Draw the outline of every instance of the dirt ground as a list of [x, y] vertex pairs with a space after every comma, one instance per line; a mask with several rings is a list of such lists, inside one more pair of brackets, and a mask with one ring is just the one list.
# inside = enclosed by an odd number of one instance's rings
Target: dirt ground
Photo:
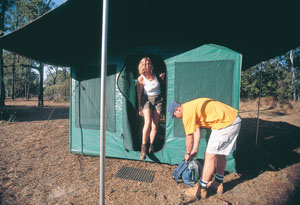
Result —
[[[238, 142], [236, 156], [236, 168], [238, 173], [227, 173], [224, 182], [225, 193], [220, 196], [211, 194], [206, 200], [191, 201], [182, 194], [182, 190], [189, 187], [183, 184], [176, 184], [171, 177], [172, 173], [176, 166], [146, 162], [109, 158], [105, 159], [105, 204], [112, 204], [263, 204], [300, 204], [300, 104], [291, 104], [280, 105], [270, 98], [261, 100], [259, 123], [257, 121], [257, 102], [241, 101], [240, 114], [243, 119], [242, 126]], [[69, 150], [69, 103], [55, 103], [45, 100], [45, 108], [38, 108], [36, 99], [29, 100], [19, 99], [13, 101], [7, 98], [5, 107], [0, 109], [0, 204], [65, 204], [69, 205], [84, 204], [99, 204], [99, 158], [95, 157], [71, 154]], [[141, 182], [122, 179], [115, 177], [119, 169], [125, 166], [155, 171], [155, 175], [152, 183]], [[256, 139], [257, 124], [259, 125], [258, 139]]]

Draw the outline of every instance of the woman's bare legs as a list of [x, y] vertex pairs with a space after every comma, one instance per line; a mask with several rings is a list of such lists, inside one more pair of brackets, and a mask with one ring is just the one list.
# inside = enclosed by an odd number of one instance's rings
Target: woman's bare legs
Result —
[[151, 127], [150, 138], [150, 142], [149, 153], [152, 153], [154, 151], [153, 148], [153, 144], [155, 139], [159, 124], [160, 116], [160, 111], [153, 110], [152, 113], [152, 120]]
[[141, 148], [140, 159], [143, 160], [145, 159], [147, 150], [146, 149], [146, 144], [148, 140], [149, 136], [150, 129], [151, 123], [151, 110], [149, 109], [143, 109], [144, 123], [144, 125], [142, 135], [142, 143]]
[[154, 144], [152, 143], [154, 142], [157, 131], [159, 125], [160, 115], [160, 111], [153, 110], [152, 123], [150, 135], [150, 144]]
[[151, 123], [151, 110], [149, 109], [143, 109], [144, 123], [144, 125], [142, 135], [142, 144], [146, 144], [148, 140], [149, 136], [150, 129]]

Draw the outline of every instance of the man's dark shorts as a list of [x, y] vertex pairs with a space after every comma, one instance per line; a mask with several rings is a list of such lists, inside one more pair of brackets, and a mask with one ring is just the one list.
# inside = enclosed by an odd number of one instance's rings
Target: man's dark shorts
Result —
[[161, 112], [162, 110], [162, 104], [163, 100], [161, 95], [149, 96], [148, 96], [144, 94], [142, 98], [142, 103], [141, 101], [142, 107], [142, 109], [149, 109], [159, 111]]

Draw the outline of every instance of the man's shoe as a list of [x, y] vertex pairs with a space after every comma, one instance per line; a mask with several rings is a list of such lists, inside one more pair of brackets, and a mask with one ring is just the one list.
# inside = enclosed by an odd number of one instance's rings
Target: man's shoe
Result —
[[146, 158], [146, 145], [142, 144], [141, 146], [140, 159], [143, 160]]
[[216, 192], [216, 193], [220, 195], [223, 194], [223, 183], [220, 183], [214, 180], [214, 181], [209, 182], [207, 186], [207, 188], [211, 189]]
[[200, 191], [201, 200], [202, 199], [206, 199], [207, 195], [207, 188], [202, 188], [201, 186]]
[[198, 183], [193, 187], [185, 190], [184, 193], [187, 197], [189, 197], [193, 199], [206, 199], [207, 195], [207, 189], [200, 186], [200, 183]]
[[188, 189], [184, 190], [184, 194], [188, 197], [195, 199], [200, 197], [200, 183], [198, 183], [194, 185], [195, 186]]

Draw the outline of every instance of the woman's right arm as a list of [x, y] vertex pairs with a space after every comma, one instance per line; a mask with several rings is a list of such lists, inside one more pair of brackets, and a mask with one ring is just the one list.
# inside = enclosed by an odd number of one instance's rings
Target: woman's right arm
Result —
[[142, 116], [143, 116], [141, 104], [141, 100], [143, 85], [143, 80], [142, 76], [140, 76], [138, 77], [137, 88], [138, 104], [139, 115]]

